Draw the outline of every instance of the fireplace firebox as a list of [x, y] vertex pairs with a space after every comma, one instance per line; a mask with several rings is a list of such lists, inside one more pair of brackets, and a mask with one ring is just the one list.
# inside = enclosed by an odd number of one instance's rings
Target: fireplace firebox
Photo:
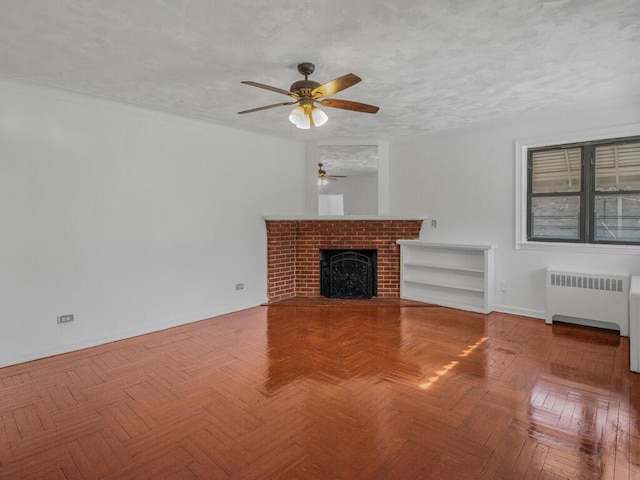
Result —
[[322, 296], [333, 298], [352, 299], [359, 298], [370, 298], [377, 295], [377, 250], [373, 249], [357, 250], [331, 249], [320, 249], [320, 292]]

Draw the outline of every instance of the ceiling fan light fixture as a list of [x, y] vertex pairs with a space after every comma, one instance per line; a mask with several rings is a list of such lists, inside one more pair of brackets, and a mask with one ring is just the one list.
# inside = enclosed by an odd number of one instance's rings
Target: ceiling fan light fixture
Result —
[[310, 121], [303, 107], [301, 106], [296, 106], [291, 112], [289, 116], [290, 122], [294, 124], [297, 128], [306, 129], [310, 129]]
[[308, 117], [305, 117], [305, 119], [300, 125], [296, 125], [297, 128], [300, 129], [310, 129], [311, 125], [310, 121]]
[[318, 127], [323, 125], [328, 121], [328, 117], [324, 111], [314, 106], [311, 112], [311, 115], [313, 120], [313, 124]]
[[312, 126], [322, 126], [328, 121], [328, 117], [325, 112], [318, 108], [310, 105], [299, 105], [292, 110], [289, 116], [289, 120], [299, 129], [308, 129]]

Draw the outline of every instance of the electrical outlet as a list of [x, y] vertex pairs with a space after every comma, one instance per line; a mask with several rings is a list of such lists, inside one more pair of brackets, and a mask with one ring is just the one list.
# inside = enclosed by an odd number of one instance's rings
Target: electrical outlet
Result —
[[237, 283], [235, 287], [236, 289], [237, 290], [243, 290], [244, 288], [244, 284], [242, 283], [238, 283], [238, 285]]
[[431, 220], [431, 227], [433, 228], [437, 228], [437, 220], [433, 219], [435, 220]]
[[57, 317], [57, 323], [60, 323], [58, 324], [73, 322], [74, 320], [74, 315], [72, 314], [65, 314], [67, 315], [62, 315]]

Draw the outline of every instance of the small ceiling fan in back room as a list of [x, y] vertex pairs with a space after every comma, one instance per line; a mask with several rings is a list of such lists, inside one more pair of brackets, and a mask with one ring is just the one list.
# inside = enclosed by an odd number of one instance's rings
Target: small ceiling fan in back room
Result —
[[323, 185], [327, 185], [329, 180], [336, 180], [340, 178], [346, 178], [346, 176], [342, 175], [328, 175], [326, 171], [323, 168], [323, 164], [319, 162], [318, 166], [319, 166], [317, 177], [318, 177], [318, 185], [322, 186]]
[[332, 80], [322, 85], [315, 81], [309, 80], [308, 76], [314, 72], [315, 68], [314, 63], [304, 62], [299, 64], [297, 68], [299, 73], [304, 75], [305, 79], [294, 82], [288, 90], [246, 80], [241, 83], [275, 92], [292, 97], [293, 101], [283, 102], [238, 112], [240, 114], [250, 113], [282, 106], [298, 104], [289, 115], [289, 119], [298, 129], [308, 129], [312, 126], [320, 126], [327, 122], [328, 118], [324, 111], [317, 107], [315, 103], [328, 107], [374, 114], [379, 111], [379, 107], [357, 102], [346, 100], [326, 98], [360, 82], [361, 78], [351, 73], [345, 75]]

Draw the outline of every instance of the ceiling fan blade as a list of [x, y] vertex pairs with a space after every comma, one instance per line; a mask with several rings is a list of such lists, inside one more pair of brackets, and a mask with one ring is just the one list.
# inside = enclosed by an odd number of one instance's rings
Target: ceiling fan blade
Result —
[[363, 113], [369, 113], [374, 114], [379, 111], [379, 107], [357, 102], [345, 100], [335, 99], [325, 99], [317, 101], [322, 105], [328, 107], [355, 111]]
[[238, 112], [238, 114], [243, 114], [255, 112], [272, 108], [289, 105], [292, 105], [298, 102], [291, 102], [286, 102], [274, 104], [256, 108]]
[[243, 81], [240, 83], [244, 84], [264, 89], [274, 92], [279, 93], [293, 97], [297, 99], [299, 96], [294, 93], [280, 88], [267, 85], [255, 82], [249, 81]]
[[341, 175], [326, 175], [326, 178], [334, 179], [341, 178], [347, 178], [347, 176]]
[[341, 91], [361, 81], [361, 78], [351, 73], [350, 73], [332, 80], [312, 90], [311, 95], [314, 97], [325, 97]]

